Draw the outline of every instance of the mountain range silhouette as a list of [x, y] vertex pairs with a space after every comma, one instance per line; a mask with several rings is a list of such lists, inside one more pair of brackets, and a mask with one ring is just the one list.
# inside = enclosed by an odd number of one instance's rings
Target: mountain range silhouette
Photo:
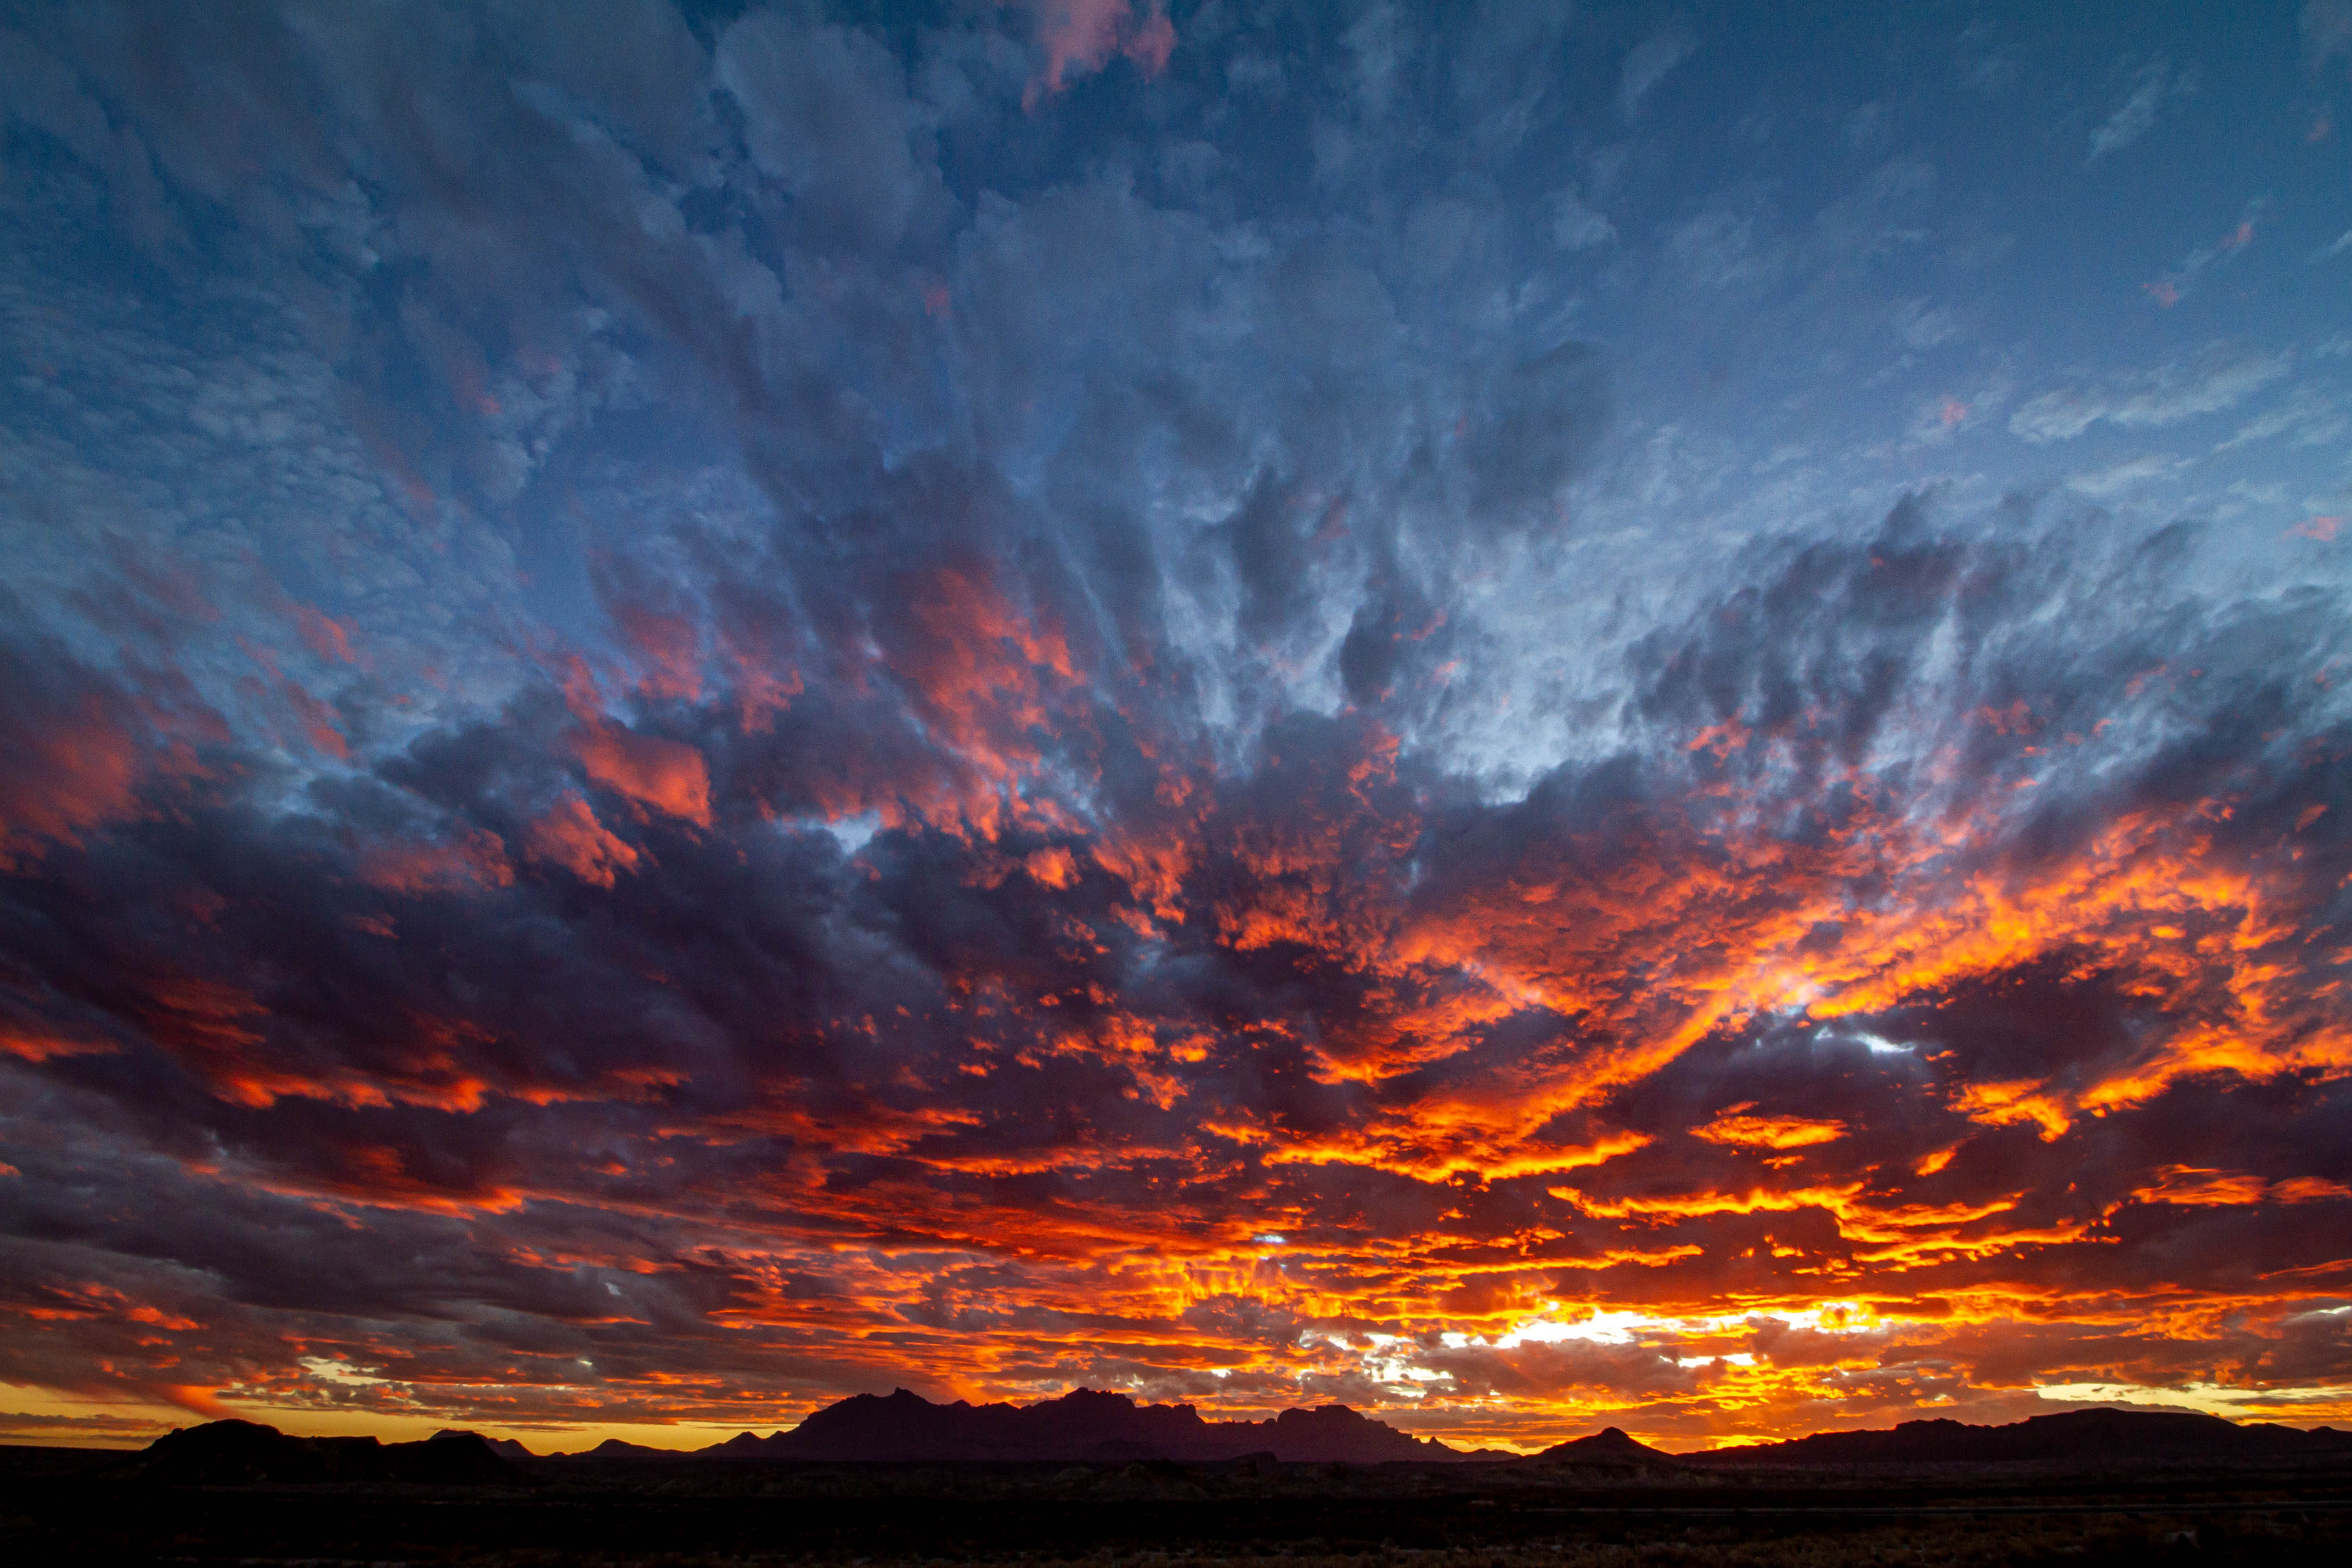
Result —
[[[1139, 1405], [1123, 1394], [1087, 1389], [1030, 1405], [934, 1404], [900, 1387], [888, 1396], [856, 1395], [814, 1413], [798, 1426], [762, 1436], [748, 1432], [693, 1453], [699, 1457], [835, 1461], [1134, 1460], [1213, 1462], [1255, 1455], [1290, 1463], [1496, 1462], [1671, 1471], [1680, 1468], [2022, 1462], [2091, 1458], [2248, 1460], [2352, 1455], [2352, 1433], [2232, 1422], [2220, 1416], [2179, 1411], [2093, 1409], [2058, 1413], [2003, 1426], [1973, 1426], [1946, 1418], [1908, 1422], [1890, 1429], [1818, 1434], [1789, 1441], [1679, 1455], [1646, 1446], [1614, 1426], [1525, 1458], [1496, 1449], [1459, 1450], [1434, 1439], [1417, 1439], [1342, 1405], [1288, 1410], [1265, 1422], [1208, 1422], [1191, 1405]], [[611, 1440], [583, 1457], [675, 1458], [678, 1453]]]
[[2086, 1409], [2044, 1415], [2006, 1426], [1977, 1426], [1948, 1419], [1911, 1420], [1888, 1430], [1822, 1433], [1778, 1443], [1742, 1447], [1680, 1457], [1683, 1463], [1727, 1468], [2071, 1461], [2252, 1460], [2352, 1456], [2352, 1434], [2324, 1426], [2308, 1430], [2271, 1424], [2239, 1424], [2214, 1415], [2181, 1411]]
[[[2092, 1409], [2048, 1415], [2005, 1426], [1976, 1426], [1948, 1419], [1909, 1421], [1889, 1430], [1822, 1433], [1790, 1441], [1678, 1455], [1648, 1447], [1614, 1426], [1525, 1458], [1495, 1449], [1462, 1451], [1433, 1439], [1417, 1439], [1342, 1405], [1287, 1410], [1266, 1421], [1205, 1421], [1192, 1405], [1139, 1405], [1126, 1395], [1086, 1389], [1033, 1405], [935, 1404], [902, 1388], [887, 1396], [857, 1394], [814, 1413], [796, 1427], [762, 1436], [748, 1431], [698, 1451], [661, 1450], [615, 1439], [555, 1460], [764, 1460], [951, 1463], [1022, 1461], [1216, 1463], [1254, 1458], [1291, 1464], [1502, 1463], [1524, 1467], [1594, 1468], [1664, 1479], [1696, 1469], [1813, 1468], [1960, 1463], [2352, 1460], [2352, 1433], [2232, 1422], [2214, 1415], [2176, 1411]], [[380, 1444], [374, 1437], [299, 1438], [258, 1424], [230, 1419], [170, 1433], [130, 1461], [140, 1479], [173, 1486], [327, 1481], [510, 1484], [528, 1478], [515, 1462], [539, 1459], [520, 1443], [444, 1430], [426, 1442]]]
[[138, 1481], [166, 1486], [333, 1483], [447, 1485], [518, 1484], [528, 1480], [479, 1435], [446, 1431], [425, 1441], [383, 1444], [375, 1436], [293, 1437], [268, 1425], [229, 1419], [168, 1433], [134, 1457], [130, 1468]]
[[[748, 1432], [697, 1453], [704, 1457], [842, 1461], [932, 1461], [1027, 1460], [1215, 1462], [1258, 1455], [1290, 1463], [1457, 1462], [1473, 1458], [1508, 1458], [1500, 1452], [1471, 1456], [1432, 1439], [1417, 1439], [1341, 1405], [1287, 1410], [1265, 1422], [1210, 1422], [1192, 1405], [1139, 1405], [1123, 1394], [1085, 1389], [1033, 1405], [935, 1404], [900, 1387], [888, 1396], [856, 1395], [814, 1413], [797, 1427], [762, 1436]], [[659, 1452], [611, 1440], [588, 1453], [599, 1457], [650, 1456]]]

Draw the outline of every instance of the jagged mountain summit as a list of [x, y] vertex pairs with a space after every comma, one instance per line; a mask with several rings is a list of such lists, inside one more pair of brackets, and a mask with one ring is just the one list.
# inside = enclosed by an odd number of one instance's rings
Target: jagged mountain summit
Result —
[[1139, 1405], [1125, 1395], [1086, 1389], [1033, 1405], [935, 1404], [902, 1388], [886, 1397], [858, 1394], [815, 1412], [797, 1427], [763, 1437], [746, 1433], [701, 1453], [717, 1457], [840, 1460], [1166, 1460], [1206, 1463], [1263, 1454], [1292, 1463], [1453, 1462], [1473, 1458], [1433, 1439], [1417, 1439], [1340, 1405], [1289, 1410], [1263, 1422], [1206, 1422], [1192, 1405]]

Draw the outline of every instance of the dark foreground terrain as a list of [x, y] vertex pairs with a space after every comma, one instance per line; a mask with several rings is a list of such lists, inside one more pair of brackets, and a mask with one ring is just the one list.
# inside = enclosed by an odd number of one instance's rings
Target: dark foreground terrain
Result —
[[[240, 1465], [268, 1468], [250, 1438], [193, 1461], [89, 1450], [0, 1448], [0, 1563], [747, 1564], [838, 1563], [933, 1568], [966, 1563], [1152, 1568], [1276, 1560], [1286, 1568], [1523, 1568], [1612, 1564], [2107, 1563], [2165, 1562], [2339, 1564], [2352, 1559], [2352, 1464], [2296, 1459], [2226, 1464], [2140, 1460], [2102, 1470], [2098, 1459], [1801, 1468], [1663, 1466], [1601, 1444], [1570, 1462], [1309, 1465], [1251, 1458], [1207, 1463], [841, 1464], [770, 1459], [499, 1459], [494, 1472], [475, 1453], [299, 1456], [301, 1479], [223, 1479]], [[434, 1471], [495, 1478], [435, 1481], [349, 1478]]]

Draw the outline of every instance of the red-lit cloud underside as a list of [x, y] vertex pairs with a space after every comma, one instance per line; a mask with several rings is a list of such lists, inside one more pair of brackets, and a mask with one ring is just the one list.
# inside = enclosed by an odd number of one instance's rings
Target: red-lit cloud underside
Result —
[[[1681, 1441], [1888, 1420], [1925, 1405], [2011, 1413], [2038, 1387], [2166, 1388], [2294, 1419], [2351, 1415], [2352, 1173], [2346, 1137], [2345, 731], [2316, 718], [2326, 675], [2190, 645], [2156, 665], [2108, 646], [1964, 682], [1931, 677], [1928, 639], [1967, 616], [1973, 566], [1955, 547], [1884, 543], [1803, 569], [1834, 630], [1738, 595], [1694, 618], [1641, 677], [1614, 743], [1496, 802], [1372, 711], [1274, 716], [1243, 755], [1222, 755], [1153, 663], [1067, 615], [1038, 575], [969, 553], [878, 567], [831, 624], [719, 584], [665, 608], [611, 592], [620, 657], [553, 658], [497, 716], [439, 726], [367, 761], [295, 680], [234, 714], [151, 672], [100, 668], [37, 638], [6, 652], [6, 1020], [14, 1226], [0, 1377], [99, 1396], [356, 1407], [485, 1425], [694, 1419], [766, 1427], [859, 1388], [1026, 1398], [1084, 1384], [1246, 1411], [1338, 1398], [1456, 1440], [1537, 1442], [1600, 1418]], [[307, 610], [289, 622], [323, 679], [364, 659], [341, 626]], [[263, 786], [258, 713], [276, 750], [327, 781], [293, 805]], [[1901, 598], [1916, 628], [1848, 646], [1872, 596]], [[1874, 658], [1895, 665], [1893, 700], [1848, 678]]]

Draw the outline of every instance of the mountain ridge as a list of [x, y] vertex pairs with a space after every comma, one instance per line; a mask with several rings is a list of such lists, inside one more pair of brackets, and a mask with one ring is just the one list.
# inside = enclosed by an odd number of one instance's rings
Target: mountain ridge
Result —
[[131, 1478], [147, 1484], [172, 1486], [222, 1486], [311, 1483], [456, 1485], [530, 1484], [488, 1440], [473, 1433], [444, 1432], [424, 1441], [384, 1444], [373, 1436], [298, 1437], [264, 1424], [229, 1418], [171, 1431], [131, 1457], [128, 1468]]
[[888, 1395], [854, 1394], [764, 1437], [749, 1431], [696, 1450], [661, 1449], [612, 1438], [580, 1453], [537, 1456], [516, 1441], [446, 1429], [425, 1442], [383, 1444], [373, 1437], [294, 1437], [252, 1421], [225, 1420], [167, 1433], [130, 1461], [141, 1478], [162, 1483], [211, 1485], [299, 1481], [517, 1482], [516, 1461], [793, 1460], [805, 1463], [925, 1462], [1221, 1463], [1255, 1458], [1291, 1464], [1479, 1463], [1672, 1479], [1699, 1470], [1895, 1468], [1937, 1464], [2322, 1460], [2352, 1462], [2352, 1432], [2233, 1421], [2196, 1412], [2105, 1408], [2060, 1412], [1999, 1426], [1972, 1426], [1945, 1417], [1905, 1422], [1892, 1428], [1817, 1433], [1786, 1441], [1676, 1454], [1644, 1445], [1614, 1426], [1525, 1457], [1492, 1449], [1461, 1451], [1433, 1438], [1416, 1438], [1341, 1405], [1287, 1410], [1264, 1421], [1207, 1421], [1190, 1405], [1139, 1405], [1128, 1395], [1086, 1389], [1031, 1405], [935, 1404], [900, 1387]]
[[2053, 1413], [2000, 1426], [1970, 1426], [1946, 1417], [1906, 1422], [1889, 1429], [1817, 1433], [1795, 1439], [1676, 1456], [1682, 1463], [1714, 1468], [1802, 1468], [1937, 1463], [2000, 1463], [2074, 1460], [2092, 1456], [2112, 1460], [2257, 1459], [2352, 1456], [2352, 1434], [2324, 1426], [2308, 1430], [2271, 1424], [2243, 1424], [2200, 1412], [2100, 1408]]
[[1676, 1454], [1643, 1444], [1614, 1426], [1525, 1457], [1496, 1449], [1460, 1450], [1433, 1438], [1415, 1438], [1343, 1405], [1288, 1410], [1265, 1421], [1208, 1422], [1190, 1405], [1139, 1405], [1127, 1395], [1085, 1389], [1032, 1405], [936, 1404], [900, 1387], [888, 1395], [856, 1394], [813, 1413], [797, 1426], [761, 1436], [751, 1430], [697, 1450], [660, 1450], [613, 1439], [572, 1458], [793, 1459], [809, 1462], [1132, 1461], [1218, 1462], [1255, 1457], [1291, 1463], [1481, 1462], [1672, 1470], [2070, 1460], [2092, 1452], [2121, 1459], [2254, 1459], [2352, 1456], [2352, 1433], [2251, 1424], [2193, 1412], [2100, 1409], [2060, 1412], [2002, 1425], [1971, 1426], [1944, 1417], [1906, 1422], [1889, 1429], [1817, 1433], [1785, 1441]]
[[936, 1404], [899, 1387], [887, 1396], [857, 1394], [814, 1413], [797, 1427], [761, 1437], [748, 1432], [698, 1453], [718, 1457], [847, 1461], [1117, 1460], [1224, 1461], [1259, 1455], [1291, 1463], [1461, 1462], [1471, 1457], [1433, 1439], [1418, 1439], [1341, 1405], [1287, 1410], [1264, 1422], [1209, 1422], [1192, 1405], [1141, 1405], [1124, 1394], [1085, 1389], [1032, 1405]]

